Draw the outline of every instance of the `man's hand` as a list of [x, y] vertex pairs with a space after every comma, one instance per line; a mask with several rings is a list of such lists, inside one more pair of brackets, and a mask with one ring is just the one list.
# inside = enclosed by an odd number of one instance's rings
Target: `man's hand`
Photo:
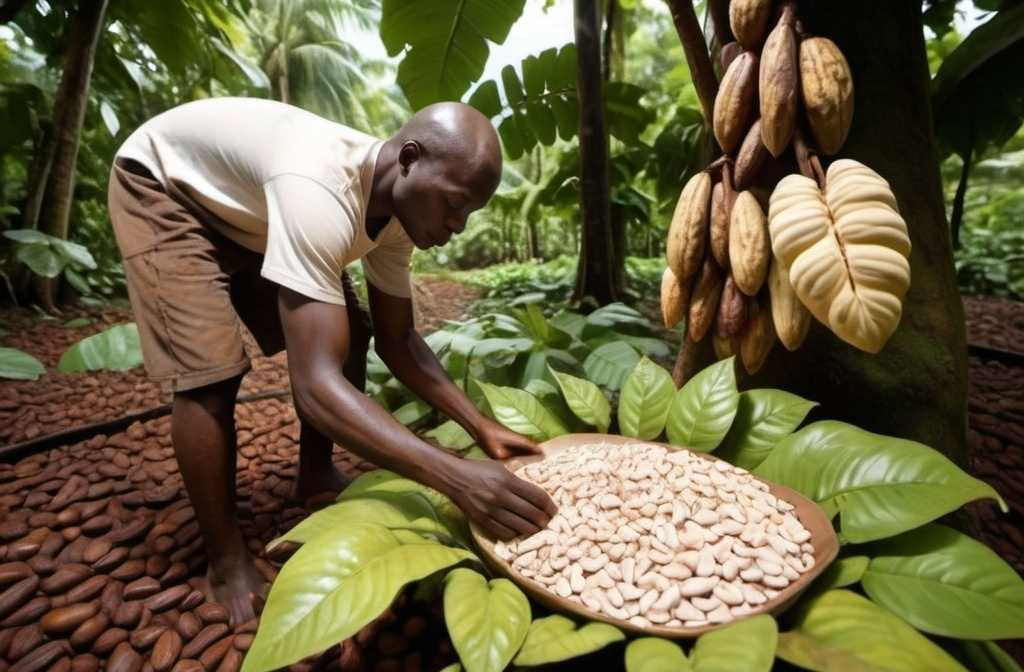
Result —
[[492, 459], [506, 459], [515, 455], [521, 455], [540, 454], [540, 449], [537, 444], [522, 435], [507, 428], [495, 421], [485, 418], [478, 430], [477, 443]]
[[499, 539], [507, 540], [517, 536], [531, 534], [545, 527], [557, 510], [555, 504], [544, 489], [514, 475], [499, 463], [487, 460], [463, 460], [460, 466], [459, 485], [449, 495], [467, 516]]

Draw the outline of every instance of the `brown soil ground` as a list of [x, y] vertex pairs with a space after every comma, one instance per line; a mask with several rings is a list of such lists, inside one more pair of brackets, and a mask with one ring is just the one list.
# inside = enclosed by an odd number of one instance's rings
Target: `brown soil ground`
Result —
[[[12, 669], [238, 670], [257, 622], [230, 629], [221, 606], [207, 601], [197, 588], [206, 560], [195, 521], [170, 449], [167, 416], [135, 422], [126, 428], [73, 439], [42, 452], [4, 453], [5, 448], [43, 436], [161, 406], [156, 388], [140, 370], [63, 375], [52, 370], [64, 349], [87, 335], [131, 318], [123, 308], [73, 311], [60, 320], [45, 320], [28, 311], [4, 310], [0, 322], [8, 332], [0, 343], [35, 354], [50, 370], [36, 382], [0, 382], [0, 672]], [[1019, 355], [1001, 361], [998, 353], [987, 351], [970, 359], [970, 472], [990, 483], [1006, 499], [1011, 511], [1004, 515], [992, 506], [972, 506], [980, 537], [1024, 576], [1024, 366]], [[284, 356], [257, 357], [240, 394], [250, 400], [238, 406], [239, 450], [238, 469], [240, 523], [254, 553], [306, 515], [302, 509], [286, 506], [284, 497], [294, 477], [297, 422], [288, 394]], [[387, 613], [351, 639], [315, 658], [293, 666], [293, 670], [435, 671], [456, 660], [437, 606], [402, 595]], [[965, 299], [970, 343], [996, 350], [1024, 351], [1024, 303], [989, 299]], [[480, 294], [458, 283], [433, 281], [417, 286], [418, 326], [424, 334], [443, 326], [445, 320], [464, 319]], [[335, 457], [341, 469], [353, 475], [373, 467], [339, 449]], [[62, 324], [73, 315], [90, 317], [90, 327], [67, 329]], [[281, 564], [268, 557], [260, 562], [262, 571], [271, 579]], [[281, 395], [251, 398], [275, 390]]]

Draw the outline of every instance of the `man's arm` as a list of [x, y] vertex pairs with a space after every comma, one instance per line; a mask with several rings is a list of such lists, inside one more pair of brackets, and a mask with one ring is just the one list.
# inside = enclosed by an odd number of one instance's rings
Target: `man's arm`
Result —
[[535, 443], [483, 415], [461, 389], [454, 383], [433, 352], [415, 329], [412, 304], [411, 300], [390, 295], [367, 283], [370, 308], [374, 327], [375, 349], [389, 369], [412, 392], [463, 427], [490, 456], [497, 459], [507, 458], [517, 453], [537, 453], [538, 449]]
[[377, 465], [418, 481], [447, 495], [472, 519], [500, 538], [532, 533], [546, 524], [555, 510], [554, 504], [542, 489], [514, 476], [497, 462], [463, 460], [429, 446], [346, 380], [341, 372], [349, 349], [349, 325], [345, 307], [312, 300], [283, 286], [280, 291], [280, 313], [287, 346], [289, 373], [296, 409], [302, 421], [310, 423], [337, 443]]

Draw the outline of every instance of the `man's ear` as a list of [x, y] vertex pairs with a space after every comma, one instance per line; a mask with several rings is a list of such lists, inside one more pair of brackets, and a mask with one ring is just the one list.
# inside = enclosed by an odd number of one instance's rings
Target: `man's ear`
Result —
[[421, 149], [419, 145], [416, 141], [406, 141], [399, 150], [398, 160], [401, 167], [401, 172], [403, 176], [408, 175], [410, 166], [419, 159], [421, 153]]

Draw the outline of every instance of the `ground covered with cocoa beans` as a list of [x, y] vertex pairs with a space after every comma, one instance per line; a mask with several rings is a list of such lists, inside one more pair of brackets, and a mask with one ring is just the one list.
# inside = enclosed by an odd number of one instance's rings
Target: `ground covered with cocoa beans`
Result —
[[[58, 319], [45, 319], [29, 310], [0, 310], [0, 345], [19, 348], [36, 356], [49, 369], [38, 381], [0, 381], [0, 670], [237, 670], [252, 641], [257, 621], [230, 628], [224, 607], [206, 600], [198, 585], [205, 570], [205, 556], [195, 520], [172, 455], [165, 401], [141, 370], [62, 375], [54, 369], [65, 348], [87, 335], [132, 318], [122, 306], [74, 310]], [[975, 347], [970, 358], [970, 472], [994, 486], [1011, 506], [1007, 515], [988, 505], [972, 507], [982, 539], [1024, 575], [1024, 318], [1024, 303], [992, 299], [965, 299], [969, 341]], [[239, 511], [242, 528], [268, 579], [275, 577], [281, 559], [263, 556], [264, 546], [307, 514], [286, 501], [295, 473], [297, 422], [288, 392], [285, 358], [280, 356], [254, 359], [254, 369], [244, 380], [237, 412]], [[351, 639], [314, 658], [292, 666], [292, 670], [397, 671], [416, 672], [440, 669], [456, 660], [437, 605], [403, 594], [388, 612]], [[454, 282], [430, 281], [417, 286], [418, 326], [425, 333], [441, 327], [447, 319], [464, 319], [480, 293]], [[373, 467], [339, 449], [335, 460], [352, 476]], [[89, 317], [88, 327], [65, 328], [70, 317]], [[51, 445], [40, 443], [56, 433]]]

